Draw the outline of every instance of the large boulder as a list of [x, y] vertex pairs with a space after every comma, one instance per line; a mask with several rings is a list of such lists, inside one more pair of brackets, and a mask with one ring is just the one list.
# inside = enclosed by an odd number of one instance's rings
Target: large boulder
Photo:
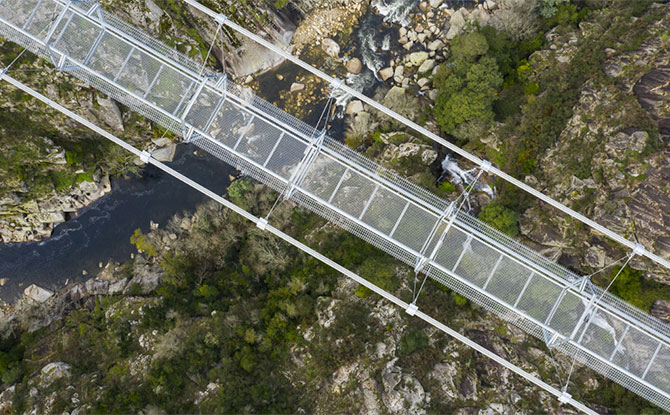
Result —
[[69, 378], [71, 375], [71, 366], [63, 362], [53, 362], [48, 364], [41, 369], [41, 381], [42, 385], [47, 386], [51, 384], [55, 380], [63, 378]]
[[305, 85], [301, 83], [295, 83], [295, 82], [291, 84], [290, 88], [290, 92], [297, 92], [301, 91], [305, 89]]
[[382, 81], [385, 81], [394, 76], [394, 69], [391, 67], [387, 67], [382, 69], [377, 73]]
[[346, 110], [346, 114], [351, 115], [357, 114], [363, 111], [364, 109], [362, 101], [358, 100], [351, 100], [347, 105]]
[[430, 57], [428, 53], [424, 51], [419, 51], [421, 52], [415, 52], [410, 54], [408, 58], [409, 59], [409, 63], [414, 66], [419, 66]]
[[358, 58], [352, 58], [347, 62], [346, 67], [348, 72], [354, 74], [358, 74], [362, 71], [363, 67], [362, 61]]
[[441, 49], [444, 47], [444, 43], [442, 40], [438, 39], [433, 41], [427, 46], [429, 50], [434, 51]]
[[43, 303], [53, 295], [53, 292], [47, 289], [38, 286], [34, 284], [29, 285], [24, 291], [24, 296], [28, 299], [39, 303]]
[[417, 73], [421, 74], [426, 73], [430, 71], [434, 68], [435, 64], [435, 60], [431, 59], [426, 59], [420, 66]]
[[97, 102], [99, 105], [99, 111], [97, 111], [97, 115], [100, 120], [108, 126], [114, 130], [118, 132], [124, 131], [124, 127], [121, 113], [118, 107], [114, 101], [108, 98], [104, 98], [99, 95], [97, 97]]
[[339, 55], [340, 51], [340, 47], [333, 39], [327, 38], [323, 40], [321, 45], [324, 52], [329, 56], [333, 58], [337, 58]]
[[452, 15], [449, 22], [450, 26], [459, 28], [460, 30], [466, 23], [465, 17], [464, 15], [463, 8], [461, 8]]
[[152, 157], [157, 160], [163, 162], [170, 162], [173, 160], [176, 153], [176, 144], [172, 144], [167, 147], [156, 150], [153, 152]]

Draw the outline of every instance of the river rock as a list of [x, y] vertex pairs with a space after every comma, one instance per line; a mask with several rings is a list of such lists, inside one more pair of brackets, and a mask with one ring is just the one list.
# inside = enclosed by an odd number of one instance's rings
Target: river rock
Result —
[[460, 30], [466, 23], [463, 10], [466, 10], [462, 8], [461, 8], [452, 15], [450, 19], [449, 23], [451, 27], [456, 27]]
[[444, 47], [444, 42], [441, 40], [437, 39], [437, 40], [431, 42], [427, 47], [429, 50], [434, 51], [441, 49]]
[[391, 67], [387, 67], [382, 69], [378, 72], [378, 74], [382, 81], [385, 81], [394, 76], [394, 69]]
[[176, 151], [176, 144], [169, 145], [170, 146], [153, 151], [152, 157], [157, 160], [163, 162], [171, 162], [174, 158]]
[[362, 61], [358, 58], [355, 57], [350, 60], [347, 63], [346, 67], [348, 72], [354, 74], [359, 74], [362, 70], [363, 66]]
[[53, 292], [47, 289], [38, 286], [34, 284], [29, 285], [24, 291], [24, 297], [39, 303], [43, 303], [53, 295]]
[[398, 83], [401, 83], [403, 78], [404, 72], [404, 65], [400, 65], [396, 67], [394, 73], [394, 81]]
[[329, 38], [326, 38], [322, 40], [322, 44], [321, 45], [324, 52], [329, 56], [333, 58], [337, 58], [339, 55], [340, 51], [340, 47], [334, 40]]
[[301, 83], [295, 83], [294, 81], [290, 87], [290, 92], [292, 93], [301, 91], [305, 89], [305, 85]]
[[426, 59], [421, 65], [418, 70], [418, 73], [421, 74], [426, 73], [430, 71], [434, 68], [436, 62], [432, 59]]
[[428, 53], [424, 51], [419, 51], [421, 52], [415, 52], [410, 54], [408, 58], [409, 58], [409, 63], [414, 66], [419, 66], [430, 57]]
[[359, 113], [363, 111], [364, 110], [362, 101], [358, 100], [351, 100], [347, 105], [345, 113], [349, 115], [354, 115]]
[[432, 8], [436, 8], [440, 7], [443, 3], [444, 0], [430, 0], [430, 2], [429, 3]]

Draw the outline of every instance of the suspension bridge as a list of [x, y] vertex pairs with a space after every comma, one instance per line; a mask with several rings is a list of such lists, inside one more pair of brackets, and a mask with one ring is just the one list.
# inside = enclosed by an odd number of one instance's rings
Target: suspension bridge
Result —
[[[420, 311], [420, 294], [428, 277], [439, 282], [545, 342], [550, 350], [562, 352], [666, 410], [670, 410], [670, 326], [591, 283], [588, 276], [577, 275], [480, 221], [460, 209], [467, 193], [450, 203], [350, 149], [328, 136], [326, 129], [308, 125], [229, 80], [225, 73], [215, 73], [102, 9], [96, 2], [85, 0], [0, 0], [0, 35], [51, 62], [57, 68], [81, 80], [203, 150], [279, 192], [279, 200], [289, 200], [331, 221], [414, 268], [415, 278], [412, 302], [408, 303], [384, 291], [269, 224], [271, 210], [265, 218], [256, 217], [151, 157], [151, 152], [140, 151], [10, 76], [8, 67], [0, 73], [2, 79], [60, 111], [256, 223], [258, 227], [276, 235], [392, 301], [413, 315], [426, 321], [481, 352], [559, 398], [585, 412], [595, 413], [568, 393], [568, 381], [557, 389], [468, 339]], [[224, 27], [261, 44], [327, 81], [332, 89], [339, 89], [360, 99], [412, 129], [477, 164], [479, 177], [484, 174], [494, 175], [517, 186], [630, 250], [623, 267], [635, 256], [642, 256], [670, 270], [670, 262], [574, 211], [365, 96], [228, 19], [193, 0], [183, 1], [213, 19], [218, 36]]]

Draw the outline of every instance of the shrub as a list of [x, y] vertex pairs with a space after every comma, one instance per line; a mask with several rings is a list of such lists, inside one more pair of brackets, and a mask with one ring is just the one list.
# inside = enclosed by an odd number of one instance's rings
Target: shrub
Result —
[[157, 249], [148, 239], [142, 232], [139, 228], [134, 231], [134, 234], [130, 238], [130, 243], [136, 246], [139, 252], [143, 252], [152, 257], [157, 255]]
[[451, 294], [455, 302], [458, 306], [463, 307], [467, 305], [469, 300], [465, 297], [461, 295], [456, 292], [452, 291]]
[[456, 189], [454, 185], [452, 183], [448, 182], [440, 182], [438, 186], [439, 189], [447, 193], [451, 193], [455, 191]]
[[481, 212], [478, 214], [479, 219], [499, 230], [511, 237], [515, 237], [519, 233], [518, 226], [519, 214], [512, 210], [505, 207], [501, 204], [495, 201], [492, 201], [482, 208]]
[[428, 345], [428, 338], [422, 330], [417, 328], [410, 328], [403, 336], [399, 341], [398, 352], [401, 355], [408, 355], [413, 353], [424, 348]]

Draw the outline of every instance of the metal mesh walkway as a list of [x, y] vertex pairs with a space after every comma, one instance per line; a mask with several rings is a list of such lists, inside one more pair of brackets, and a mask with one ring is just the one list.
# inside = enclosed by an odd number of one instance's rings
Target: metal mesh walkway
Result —
[[670, 410], [670, 327], [607, 293], [596, 303], [603, 291], [587, 281], [467, 214], [451, 210], [449, 203], [369, 160], [299, 120], [217, 74], [207, 72], [201, 77], [198, 64], [102, 10], [94, 3], [86, 1], [42, 0], [0, 0], [0, 34], [53, 62], [57, 68], [64, 70], [274, 189], [287, 194], [290, 199], [369, 242], [520, 327], [663, 408]]

